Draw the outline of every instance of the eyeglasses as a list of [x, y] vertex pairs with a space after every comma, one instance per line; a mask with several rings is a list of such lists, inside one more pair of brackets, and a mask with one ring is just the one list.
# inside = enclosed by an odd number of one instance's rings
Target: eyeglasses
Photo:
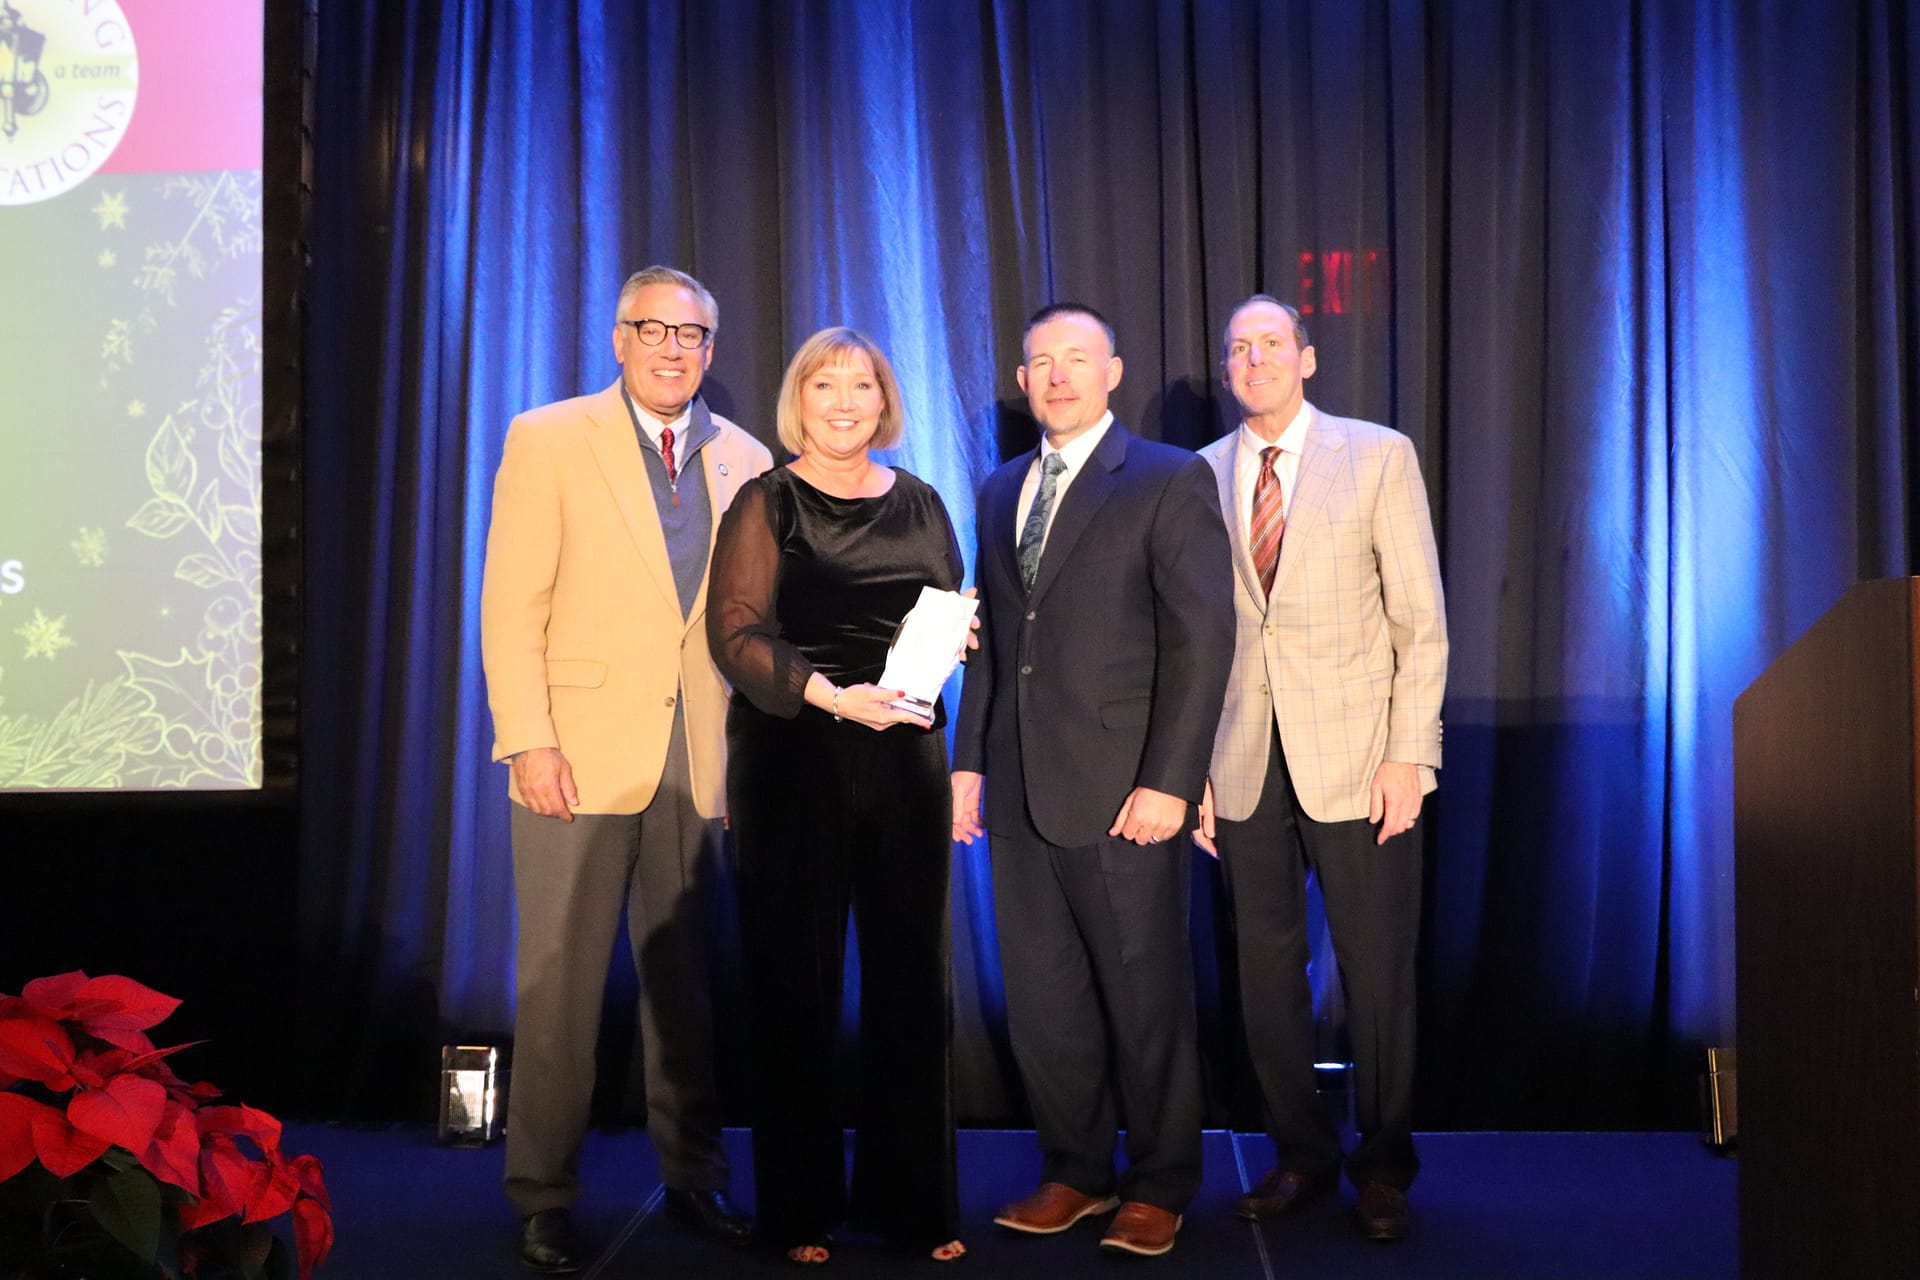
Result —
[[678, 346], [685, 349], [696, 349], [702, 346], [711, 334], [709, 327], [694, 323], [670, 324], [651, 318], [633, 320], [622, 320], [621, 323], [632, 327], [641, 343], [648, 346], [657, 346], [663, 343], [669, 334], [673, 335]]

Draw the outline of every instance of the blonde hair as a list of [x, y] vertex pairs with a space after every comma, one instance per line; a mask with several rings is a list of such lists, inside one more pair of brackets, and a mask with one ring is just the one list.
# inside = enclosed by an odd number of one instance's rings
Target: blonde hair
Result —
[[819, 331], [804, 341], [787, 365], [779, 394], [776, 421], [778, 440], [796, 456], [804, 452], [805, 439], [800, 416], [801, 389], [805, 381], [824, 367], [846, 363], [853, 351], [867, 354], [881, 389], [884, 402], [869, 449], [888, 449], [897, 445], [903, 435], [904, 421], [899, 386], [889, 359], [870, 338], [851, 328], [836, 326]]

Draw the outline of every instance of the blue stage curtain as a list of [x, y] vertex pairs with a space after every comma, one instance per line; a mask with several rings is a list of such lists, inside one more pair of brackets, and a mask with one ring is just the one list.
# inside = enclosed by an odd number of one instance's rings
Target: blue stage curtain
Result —
[[[1321, 360], [1310, 398], [1411, 434], [1434, 498], [1454, 643], [1442, 788], [1429, 811], [1422, 1124], [1503, 1126], [1685, 1122], [1699, 1046], [1733, 1038], [1730, 703], [1740, 690], [1854, 581], [1914, 570], [1916, 154], [1920, 33], [1899, 1], [1627, 0], [1524, 6], [1485, 0], [1136, 0], [1016, 3], [337, 0], [318, 17], [309, 406], [301, 942], [314, 998], [344, 1063], [330, 1105], [373, 1113], [417, 1106], [430, 1045], [511, 1027], [512, 910], [503, 769], [492, 764], [476, 627], [491, 476], [513, 412], [610, 384], [614, 297], [627, 271], [664, 260], [701, 276], [721, 304], [709, 402], [768, 441], [783, 360], [816, 327], [847, 322], [875, 335], [901, 371], [910, 428], [894, 460], [939, 486], [971, 551], [973, 485], [1034, 438], [1013, 380], [1024, 316], [1056, 298], [1090, 302], [1114, 319], [1127, 369], [1115, 410], [1142, 433], [1197, 447], [1233, 422], [1217, 377], [1218, 336], [1232, 302], [1258, 289], [1302, 305]], [[1015, 1118], [984, 853], [956, 856], [957, 1083], [962, 1116]], [[1195, 927], [1217, 1109], [1252, 1123], [1232, 1031], [1232, 973], [1214, 870], [1197, 862]]]

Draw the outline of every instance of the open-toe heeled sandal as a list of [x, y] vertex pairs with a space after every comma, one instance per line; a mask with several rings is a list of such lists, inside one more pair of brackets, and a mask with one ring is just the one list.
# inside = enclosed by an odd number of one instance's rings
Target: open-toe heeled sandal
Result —
[[830, 1238], [823, 1237], [790, 1247], [783, 1252], [788, 1263], [798, 1266], [821, 1266], [831, 1259]]
[[963, 1242], [957, 1238], [932, 1248], [930, 1256], [934, 1262], [949, 1263], [960, 1261], [967, 1256], [967, 1249]]

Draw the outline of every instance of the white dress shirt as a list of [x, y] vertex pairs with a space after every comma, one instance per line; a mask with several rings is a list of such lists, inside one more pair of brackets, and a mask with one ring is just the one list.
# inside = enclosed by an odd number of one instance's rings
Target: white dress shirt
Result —
[[1251, 526], [1255, 489], [1261, 467], [1261, 451], [1276, 444], [1283, 451], [1274, 461], [1274, 470], [1281, 484], [1283, 517], [1291, 514], [1291, 502], [1300, 459], [1313, 414], [1312, 406], [1305, 401], [1276, 441], [1270, 442], [1257, 435], [1243, 420], [1238, 431], [1238, 451], [1234, 473], [1236, 507], [1243, 544], [1250, 545]]
[[1014, 535], [1016, 548], [1025, 525], [1027, 515], [1037, 495], [1041, 478], [1041, 468], [1047, 456], [1058, 452], [1066, 469], [1057, 476], [1053, 506], [1048, 515], [1047, 526], [1042, 532], [1041, 547], [1044, 553], [1046, 540], [1069, 487], [1113, 422], [1113, 414], [1109, 410], [1095, 425], [1056, 451], [1043, 434], [1040, 446], [1023, 482], [1016, 508]]
[[[658, 452], [663, 429], [670, 428], [674, 431], [674, 439], [677, 447], [684, 445], [686, 427], [690, 417], [690, 401], [675, 419], [669, 422], [663, 422], [655, 417], [637, 401], [630, 398], [634, 416], [644, 434]], [[676, 466], [680, 456], [677, 450]]]

